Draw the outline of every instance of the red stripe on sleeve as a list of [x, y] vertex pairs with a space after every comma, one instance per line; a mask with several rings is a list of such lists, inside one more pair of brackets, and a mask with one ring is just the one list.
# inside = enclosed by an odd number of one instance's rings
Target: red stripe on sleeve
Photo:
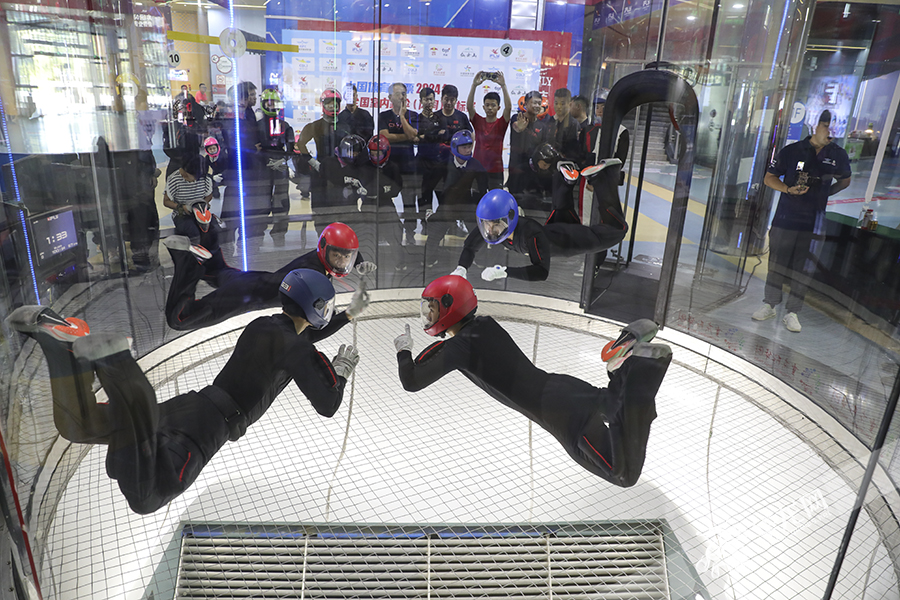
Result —
[[326, 366], [333, 380], [333, 386], [336, 386], [338, 384], [335, 373], [332, 368], [331, 364], [329, 362], [321, 352], [317, 351], [317, 353], [323, 362]]
[[416, 359], [415, 362], [418, 363], [428, 354], [435, 349], [444, 343], [444, 341], [441, 341], [423, 351]]

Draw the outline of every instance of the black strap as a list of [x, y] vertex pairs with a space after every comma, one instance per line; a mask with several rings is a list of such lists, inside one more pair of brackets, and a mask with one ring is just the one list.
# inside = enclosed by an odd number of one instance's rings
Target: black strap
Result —
[[220, 388], [211, 385], [204, 388], [198, 392], [210, 401], [223, 416], [227, 425], [229, 432], [229, 441], [236, 441], [245, 434], [248, 426], [246, 415], [243, 414], [237, 404], [229, 394]]

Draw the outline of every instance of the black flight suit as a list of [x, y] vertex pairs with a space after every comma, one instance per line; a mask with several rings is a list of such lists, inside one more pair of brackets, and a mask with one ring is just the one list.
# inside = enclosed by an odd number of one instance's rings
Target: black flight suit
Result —
[[[55, 422], [61, 423], [60, 434], [73, 442], [109, 444], [106, 467], [109, 477], [116, 479], [131, 508], [139, 514], [151, 514], [185, 491], [226, 441], [239, 439], [250, 425], [259, 419], [292, 379], [321, 416], [332, 417], [341, 404], [346, 379], [337, 375], [330, 361], [315, 348], [314, 343], [335, 333], [349, 321], [343, 312], [322, 330], [307, 329], [298, 336], [290, 318], [283, 314], [258, 318], [247, 325], [239, 338], [232, 355], [211, 386], [179, 395], [158, 405], [153, 388], [129, 352], [119, 352], [92, 362], [74, 357], [70, 343], [62, 342], [41, 331], [32, 334], [45, 352], [52, 380]], [[109, 404], [98, 404], [92, 391], [94, 370], [109, 398]]]
[[422, 390], [448, 373], [457, 370], [493, 398], [524, 415], [553, 435], [575, 461], [589, 471], [618, 486], [629, 487], [636, 483], [642, 470], [651, 423], [656, 416], [655, 397], [672, 357], [658, 359], [631, 356], [612, 374], [607, 388], [598, 388], [568, 375], [548, 373], [534, 366], [503, 328], [491, 317], [477, 317], [452, 337], [429, 346], [415, 360], [407, 349], [397, 354], [401, 383], [408, 392]]

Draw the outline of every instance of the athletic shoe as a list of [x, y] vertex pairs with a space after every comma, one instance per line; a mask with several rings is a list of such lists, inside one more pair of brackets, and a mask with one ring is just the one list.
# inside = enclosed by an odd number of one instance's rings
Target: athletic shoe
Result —
[[201, 264], [212, 257], [211, 252], [201, 245], [190, 245], [189, 250], [197, 259]]
[[73, 345], [73, 352], [76, 357], [85, 359], [89, 361], [95, 361], [108, 356], [122, 352], [130, 352], [130, 341], [126, 336], [119, 334], [99, 333], [77, 340]]
[[764, 303], [757, 311], [752, 314], [751, 319], [758, 321], [762, 321], [770, 319], [776, 317], [776, 311], [774, 307], [766, 303]]
[[613, 166], [621, 165], [622, 161], [616, 158], [607, 158], [602, 160], [597, 164], [582, 169], [581, 175], [587, 179], [589, 179], [596, 175], [606, 168]]
[[793, 312], [788, 312], [783, 319], [783, 323], [788, 330], [792, 332], [801, 332], [801, 326], [797, 314]]
[[83, 319], [73, 318], [64, 318], [46, 307], [27, 305], [18, 308], [6, 318], [9, 326], [18, 331], [28, 334], [41, 330], [58, 340], [66, 342], [71, 342], [89, 334], [90, 328]]
[[641, 342], [634, 345], [630, 354], [631, 356], [655, 359], [662, 358], [667, 358], [672, 356], [672, 350], [668, 345], [659, 343], [653, 344]]
[[631, 350], [636, 343], [645, 343], [653, 339], [658, 332], [658, 325], [650, 319], [641, 319], [630, 324], [624, 328], [618, 338], [606, 344], [601, 352], [601, 359], [607, 363], [607, 371], [612, 372], [619, 368], [624, 361], [631, 355]]
[[186, 236], [178, 235], [172, 235], [174, 236], [169, 236], [163, 240], [163, 244], [168, 248], [172, 250], [189, 251], [191, 247], [190, 238]]

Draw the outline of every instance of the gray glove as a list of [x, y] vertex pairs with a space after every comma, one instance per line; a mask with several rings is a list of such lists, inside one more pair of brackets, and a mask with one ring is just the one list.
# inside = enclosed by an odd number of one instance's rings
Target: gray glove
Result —
[[371, 273], [377, 270], [377, 266], [374, 262], [368, 261], [362, 261], [355, 267], [357, 274], [362, 275], [366, 275]]
[[407, 324], [405, 327], [405, 333], [395, 338], [394, 342], [396, 350], [398, 353], [405, 350], [412, 351], [413, 344], [412, 337], [410, 331], [410, 326]]
[[449, 274], [452, 275], [456, 275], [464, 278], [465, 279], [467, 274], [467, 270], [466, 268], [461, 266], [457, 266], [457, 267], [454, 271]]
[[360, 359], [358, 350], [351, 345], [341, 345], [337, 354], [332, 361], [333, 368], [336, 374], [348, 380], [353, 372]]
[[349, 318], [353, 319], [363, 312], [370, 303], [370, 298], [366, 288], [365, 282], [363, 280], [352, 297], [349, 305], [345, 312], [346, 312]]
[[308, 161], [309, 166], [313, 169], [318, 172], [320, 169], [321, 163], [314, 158], [309, 158]]
[[287, 164], [285, 159], [281, 158], [273, 158], [268, 161], [267, 167], [272, 170], [277, 171], [284, 172], [287, 168]]

